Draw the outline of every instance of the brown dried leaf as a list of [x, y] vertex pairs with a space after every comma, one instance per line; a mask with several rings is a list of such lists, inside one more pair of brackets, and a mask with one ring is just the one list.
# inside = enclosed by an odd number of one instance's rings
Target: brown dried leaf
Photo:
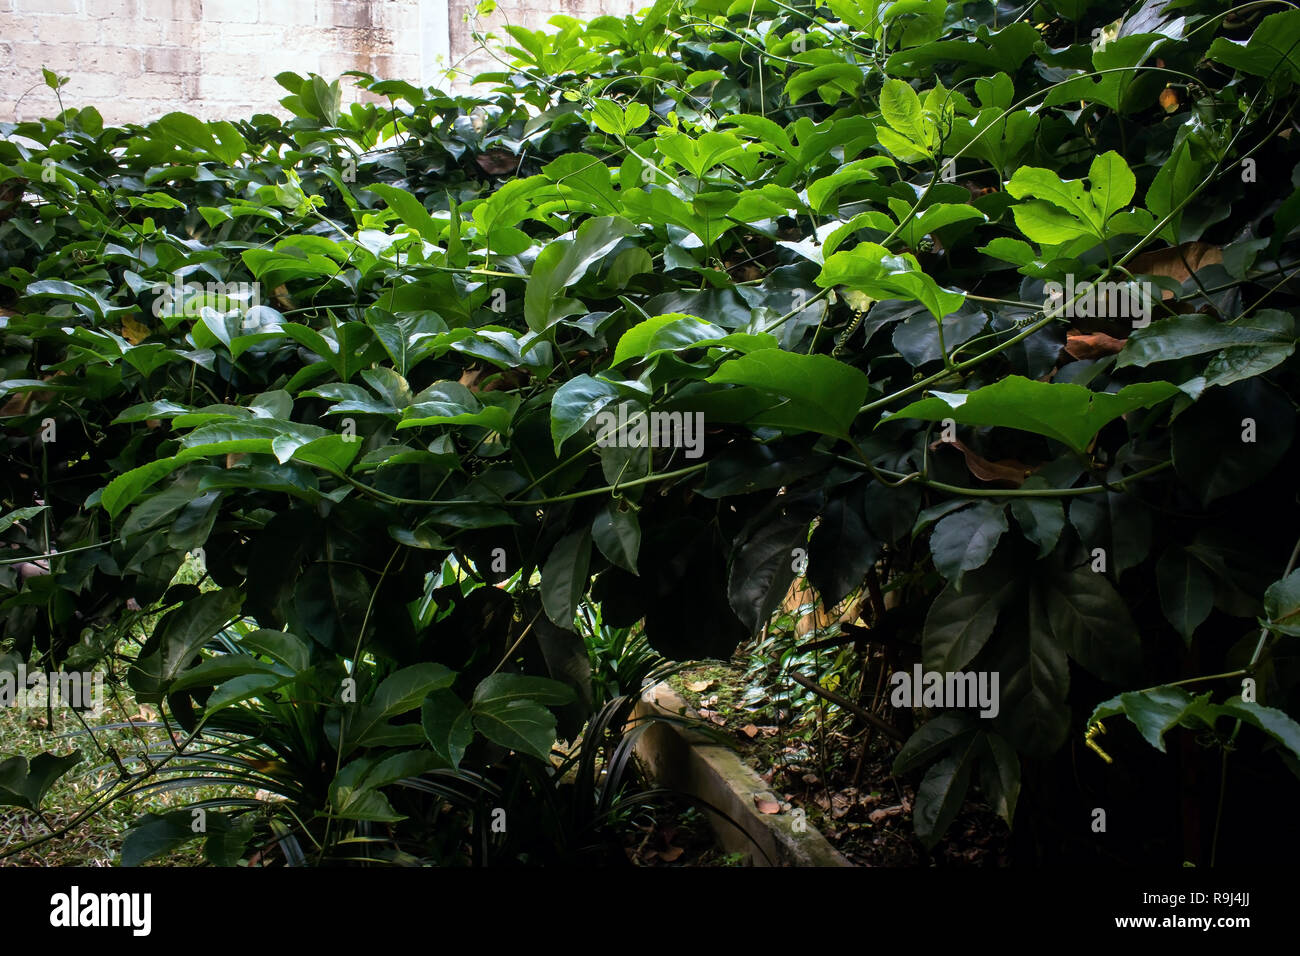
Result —
[[886, 808], [881, 808], [871, 811], [869, 818], [870, 822], [877, 823], [883, 820], [900, 814], [904, 812], [904, 808], [901, 804]]
[[18, 416], [23, 414], [33, 399], [34, 392], [15, 392], [0, 407], [0, 418]]
[[687, 682], [686, 686], [691, 691], [695, 693], [702, 693], [707, 691], [716, 686], [717, 681], [711, 680], [704, 680], [702, 681], [695, 681]]
[[296, 306], [287, 289], [287, 285], [282, 284], [272, 291], [271, 304], [282, 312], [292, 311]]
[[755, 804], [760, 813], [767, 814], [780, 814], [780, 804], [771, 793], [764, 793], [754, 795]]
[[503, 149], [492, 149], [475, 157], [476, 164], [485, 172], [491, 175], [502, 175], [513, 172], [518, 166], [519, 159], [515, 154]]
[[1082, 333], [1072, 329], [1067, 335], [1066, 352], [1072, 357], [1079, 360], [1094, 359], [1117, 353], [1123, 348], [1127, 340], [1114, 337], [1101, 332], [1093, 333]]
[[[1133, 259], [1128, 267], [1134, 275], [1170, 276], [1180, 282], [1186, 281], [1192, 273], [1207, 265], [1221, 264], [1223, 260], [1221, 247], [1206, 242], [1194, 241], [1179, 246], [1142, 253]], [[1174, 293], [1162, 289], [1162, 298], [1172, 298]]]
[[968, 448], [958, 438], [951, 441], [937, 441], [931, 444], [932, 451], [943, 445], [953, 447], [964, 455], [968, 469], [975, 478], [986, 482], [999, 482], [1018, 488], [1035, 469], [1020, 461], [1012, 459], [989, 461]]
[[679, 847], [670, 846], [666, 849], [658, 851], [658, 856], [662, 861], [672, 863], [682, 856], [684, 849]]
[[741, 728], [741, 732], [751, 739], [753, 739], [758, 733], [758, 728], [752, 724], [748, 724]]
[[125, 316], [122, 323], [122, 337], [133, 345], [138, 345], [146, 339], [150, 333], [148, 326], [130, 316]]

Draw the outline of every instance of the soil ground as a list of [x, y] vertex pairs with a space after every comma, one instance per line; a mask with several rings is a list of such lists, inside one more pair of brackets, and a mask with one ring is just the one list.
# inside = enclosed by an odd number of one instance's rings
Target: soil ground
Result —
[[[793, 723], [766, 696], [755, 693], [740, 666], [714, 662], [683, 670], [668, 680], [699, 717], [723, 732], [744, 760], [769, 783], [782, 802], [782, 812], [797, 807], [806, 811], [808, 821], [854, 864], [866, 866], [1008, 866], [1008, 827], [988, 806], [973, 800], [966, 801], [943, 841], [928, 852], [913, 832], [912, 813], [915, 797], [913, 781], [895, 778], [891, 773], [894, 750], [880, 733], [871, 734], [866, 755], [858, 767], [865, 730], [845, 727], [844, 720], [824, 721], [816, 711]], [[825, 705], [828, 718], [833, 706]]]

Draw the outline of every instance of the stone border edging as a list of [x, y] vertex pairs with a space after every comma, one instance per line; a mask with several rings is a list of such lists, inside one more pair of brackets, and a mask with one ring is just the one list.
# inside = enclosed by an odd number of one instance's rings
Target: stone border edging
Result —
[[[717, 807], [740, 824], [740, 828], [711, 812], [708, 817], [723, 849], [744, 855], [747, 865], [836, 867], [853, 866], [810, 824], [800, 833], [792, 829], [793, 818], [789, 813], [765, 814], [759, 811], [754, 798], [771, 793], [771, 788], [732, 750], [696, 729], [658, 720], [643, 730], [635, 745], [636, 754], [655, 784], [691, 794]], [[632, 713], [634, 723], [651, 716], [686, 716], [688, 705], [666, 682], [645, 688]]]

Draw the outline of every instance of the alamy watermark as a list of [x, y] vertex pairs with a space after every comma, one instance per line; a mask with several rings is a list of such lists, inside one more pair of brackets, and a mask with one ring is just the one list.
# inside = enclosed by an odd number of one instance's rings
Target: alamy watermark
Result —
[[1134, 328], [1144, 328], [1150, 324], [1155, 293], [1153, 284], [1148, 282], [1076, 282], [1073, 274], [1066, 274], [1064, 284], [1051, 280], [1044, 285], [1045, 314], [1051, 317], [1129, 319]]
[[182, 283], [180, 275], [176, 273], [172, 284], [161, 282], [154, 283], [151, 290], [156, 297], [151, 308], [156, 319], [166, 314], [198, 317], [206, 306], [221, 314], [226, 314], [233, 311], [245, 316], [262, 305], [260, 282], [238, 282], [208, 281], [204, 283], [193, 281]]
[[50, 926], [57, 928], [77, 928], [86, 927], [109, 928], [129, 928], [136, 937], [150, 936], [152, 897], [149, 892], [83, 892], [74, 884], [67, 893], [55, 893], [50, 899]]
[[910, 671], [896, 671], [890, 676], [891, 704], [896, 708], [924, 707], [949, 709], [978, 707], [980, 717], [993, 718], [999, 714], [999, 672], [978, 671], [960, 672], [925, 671], [919, 663]]
[[595, 442], [601, 447], [619, 447], [682, 448], [687, 459], [702, 457], [704, 437], [704, 416], [702, 412], [629, 411], [628, 404], [621, 404], [617, 412], [603, 411], [594, 416], [599, 429]]
[[44, 709], [51, 703], [87, 711], [91, 717], [100, 717], [104, 711], [105, 697], [104, 675], [97, 671], [65, 671], [54, 672], [36, 671], [29, 674], [24, 664], [19, 663], [15, 672], [0, 669], [0, 707], [20, 707], [30, 709]]

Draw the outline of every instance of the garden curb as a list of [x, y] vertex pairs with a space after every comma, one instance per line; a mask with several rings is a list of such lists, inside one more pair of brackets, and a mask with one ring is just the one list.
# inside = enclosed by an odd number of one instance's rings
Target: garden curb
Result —
[[[640, 733], [634, 751], [654, 784], [690, 794], [725, 812], [739, 827], [716, 814], [709, 813], [710, 822], [724, 851], [741, 854], [746, 865], [834, 867], [853, 866], [809, 823], [800, 831], [794, 831], [795, 816], [787, 812], [768, 814], [759, 811], [756, 799], [771, 795], [771, 787], [731, 749], [698, 729], [675, 722], [655, 720]], [[654, 717], [692, 717], [686, 702], [665, 682], [646, 687], [632, 712], [634, 726]]]

